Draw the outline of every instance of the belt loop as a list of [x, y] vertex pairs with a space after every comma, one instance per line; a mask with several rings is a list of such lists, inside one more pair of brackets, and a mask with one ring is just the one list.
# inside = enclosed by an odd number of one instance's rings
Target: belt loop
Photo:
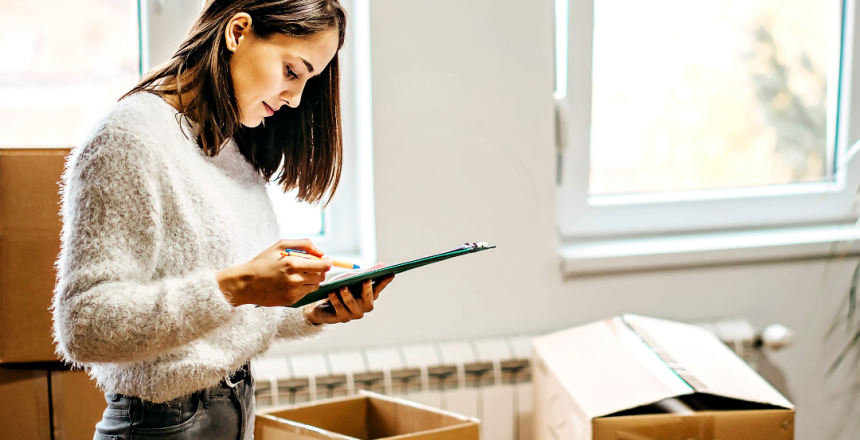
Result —
[[202, 401], [204, 409], [208, 409], [210, 405], [210, 390], [211, 389], [207, 388], [203, 391], [202, 396]]

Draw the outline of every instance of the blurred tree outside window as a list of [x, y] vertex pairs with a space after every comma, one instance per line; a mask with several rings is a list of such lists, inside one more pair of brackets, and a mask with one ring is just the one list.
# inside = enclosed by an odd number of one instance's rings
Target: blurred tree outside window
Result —
[[590, 195], [664, 192], [746, 187], [820, 181], [827, 178], [827, 126], [827, 95], [825, 1], [815, 0], [658, 0], [647, 2], [616, 0], [594, 0], [594, 16]]

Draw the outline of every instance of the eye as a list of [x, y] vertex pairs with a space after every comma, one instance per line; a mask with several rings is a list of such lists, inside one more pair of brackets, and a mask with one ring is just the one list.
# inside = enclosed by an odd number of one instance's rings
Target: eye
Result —
[[297, 78], [297, 74], [294, 72], [292, 70], [288, 64], [286, 67], [285, 75], [290, 79], [295, 79]]

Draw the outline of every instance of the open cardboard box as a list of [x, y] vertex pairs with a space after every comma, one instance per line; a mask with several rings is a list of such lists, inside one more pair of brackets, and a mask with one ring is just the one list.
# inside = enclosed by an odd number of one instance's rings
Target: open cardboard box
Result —
[[265, 410], [256, 415], [255, 440], [315, 440], [319, 439], [360, 440], [402, 439], [419, 440], [480, 440], [479, 420], [420, 405], [406, 400], [393, 398], [362, 390], [357, 395]]
[[691, 325], [633, 315], [612, 318], [533, 339], [534, 354], [535, 436], [537, 440], [559, 439], [618, 440], [788, 440], [794, 437], [794, 406], [722, 342], [704, 329]]

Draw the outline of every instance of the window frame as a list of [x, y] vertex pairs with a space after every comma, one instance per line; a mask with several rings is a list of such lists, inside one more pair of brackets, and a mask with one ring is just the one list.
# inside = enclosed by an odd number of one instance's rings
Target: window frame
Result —
[[[828, 120], [828, 145], [836, 146], [828, 160], [829, 176], [822, 182], [742, 188], [643, 194], [593, 196], [589, 194], [594, 0], [570, 0], [556, 11], [567, 12], [568, 22], [567, 50], [566, 71], [566, 93], [557, 93], [559, 129], [560, 167], [557, 191], [557, 225], [563, 240], [573, 241], [589, 239], [776, 227], [793, 225], [847, 223], [856, 221], [860, 212], [854, 198], [860, 186], [860, 143], [854, 144], [860, 137], [860, 107], [854, 111], [852, 103], [860, 104], [860, 87], [852, 88], [854, 78], [860, 78], [860, 44], [855, 44], [860, 36], [854, 28], [860, 16], [855, 0], [829, 0], [829, 18], [843, 22], [841, 34], [836, 36], [835, 42], [841, 41], [841, 54], [828, 61], [828, 84], [839, 84], [828, 88], [828, 112], [837, 116]], [[829, 36], [828, 44], [835, 40]]]
[[[374, 215], [371, 102], [369, 0], [348, 0], [343, 3], [351, 17], [345, 48], [340, 53], [342, 121], [344, 132], [344, 158], [340, 185], [336, 194], [322, 212], [322, 230], [320, 234], [302, 235], [301, 238], [309, 238], [329, 255], [345, 256], [363, 265], [376, 260]], [[138, 8], [140, 28], [141, 74], [150, 70], [152, 66], [162, 63], [173, 53], [202, 9], [204, 0], [138, 0]], [[283, 238], [299, 238], [296, 234]]]

